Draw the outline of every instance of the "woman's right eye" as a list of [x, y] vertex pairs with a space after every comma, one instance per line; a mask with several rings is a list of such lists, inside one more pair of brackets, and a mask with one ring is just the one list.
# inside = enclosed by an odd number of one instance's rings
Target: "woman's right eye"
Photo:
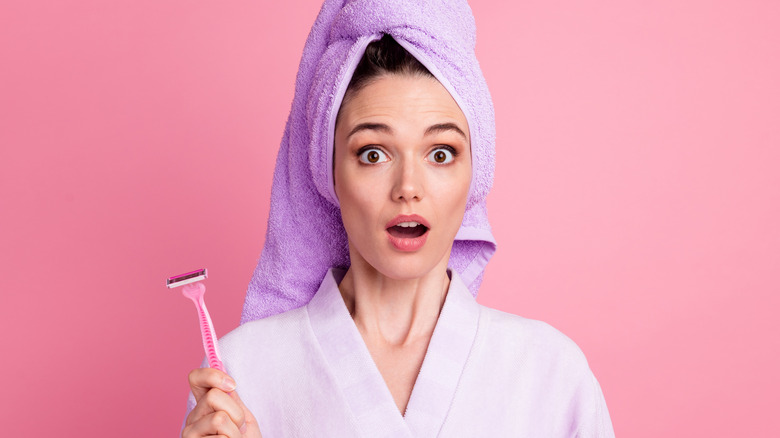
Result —
[[379, 149], [375, 148], [368, 148], [359, 152], [359, 160], [366, 164], [375, 164], [387, 161], [388, 159], [387, 155]]

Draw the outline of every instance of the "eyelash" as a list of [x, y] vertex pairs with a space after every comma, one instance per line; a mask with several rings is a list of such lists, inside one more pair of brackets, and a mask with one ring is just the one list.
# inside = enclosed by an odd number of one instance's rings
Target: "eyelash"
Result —
[[[372, 164], [378, 164], [376, 163], [368, 163], [364, 162], [361, 158], [363, 154], [369, 151], [374, 150], [378, 151], [383, 156], [387, 157], [387, 153], [384, 152], [380, 147], [373, 145], [367, 145], [360, 148], [356, 153], [358, 160], [363, 164], [371, 165]], [[451, 146], [447, 145], [439, 145], [432, 150], [426, 157], [430, 156], [434, 152], [441, 149], [446, 150], [452, 155], [452, 161], [459, 156], [459, 152]], [[445, 165], [450, 163], [435, 163], [433, 164]]]
[[387, 155], [382, 149], [377, 146], [373, 145], [368, 145], [360, 148], [356, 153], [357, 157], [361, 164], [369, 165], [378, 164], [376, 163], [368, 163], [363, 161], [362, 157], [366, 152], [374, 150], [379, 152], [382, 156], [387, 157]]
[[[439, 150], [443, 149], [448, 151], [452, 155], [452, 159], [450, 162], [455, 160], [458, 157], [459, 153], [456, 149], [451, 146], [447, 145], [440, 145], [431, 151], [428, 155], [429, 156], [438, 150]], [[434, 164], [443, 165], [450, 164], [448, 163], [436, 163], [434, 160]]]

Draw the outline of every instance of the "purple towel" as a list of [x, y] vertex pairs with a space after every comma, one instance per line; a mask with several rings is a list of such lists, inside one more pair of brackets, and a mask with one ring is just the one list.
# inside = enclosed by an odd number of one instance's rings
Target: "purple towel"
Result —
[[348, 244], [333, 186], [332, 166], [335, 119], [348, 83], [367, 45], [388, 33], [425, 66], [447, 89], [465, 114], [470, 129], [473, 175], [464, 219], [453, 246], [449, 266], [457, 271], [472, 294], [476, 295], [486, 265], [496, 248], [487, 217], [485, 200], [493, 181], [495, 136], [494, 112], [489, 92], [475, 56], [475, 21], [466, 0], [325, 0], [306, 42], [296, 81], [295, 94], [277, 158], [273, 181], [269, 220], [264, 248], [247, 290], [241, 324], [305, 305], [315, 293], [329, 267], [349, 267]]

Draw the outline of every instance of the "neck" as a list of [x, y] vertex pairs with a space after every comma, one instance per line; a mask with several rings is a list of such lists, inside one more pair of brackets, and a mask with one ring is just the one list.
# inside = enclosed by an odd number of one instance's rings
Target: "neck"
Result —
[[339, 286], [341, 293], [357, 327], [367, 343], [380, 343], [397, 347], [402, 347], [413, 344], [421, 339], [430, 339], [446, 296], [450, 279], [446, 273], [446, 257], [444, 262], [422, 277], [410, 279], [393, 279], [385, 276], [364, 261], [355, 259]]

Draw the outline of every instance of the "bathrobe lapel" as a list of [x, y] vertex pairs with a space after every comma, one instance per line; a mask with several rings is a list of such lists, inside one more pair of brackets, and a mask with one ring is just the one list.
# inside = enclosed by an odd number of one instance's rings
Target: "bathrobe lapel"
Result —
[[451, 271], [452, 278], [447, 296], [408, 404], [405, 416], [400, 415], [390, 392], [372, 358], [344, 303], [337, 286], [343, 275], [342, 271], [332, 269], [327, 274], [316, 294], [307, 306], [312, 328], [330, 368], [356, 421], [361, 436], [382, 437], [436, 436], [444, 423], [475, 337], [479, 318], [479, 306], [455, 272]]
[[456, 272], [451, 270], [451, 281], [447, 296], [426, 353], [422, 367], [414, 386], [404, 418], [415, 436], [422, 437], [430, 437], [437, 436], [446, 419], [462, 374], [472, 348], [476, 336], [480, 313], [478, 304]]

